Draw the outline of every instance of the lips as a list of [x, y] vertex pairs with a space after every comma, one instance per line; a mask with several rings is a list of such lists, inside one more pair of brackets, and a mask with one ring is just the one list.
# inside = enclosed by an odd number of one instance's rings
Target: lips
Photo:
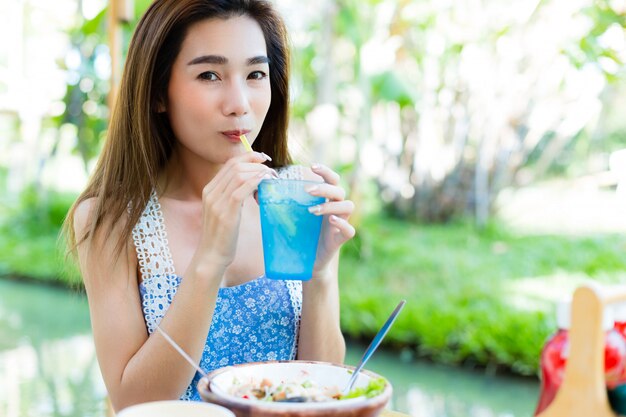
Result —
[[229, 139], [234, 142], [238, 142], [240, 141], [239, 137], [242, 135], [247, 134], [251, 131], [249, 130], [243, 129], [241, 130], [234, 130], [222, 131], [221, 133]]

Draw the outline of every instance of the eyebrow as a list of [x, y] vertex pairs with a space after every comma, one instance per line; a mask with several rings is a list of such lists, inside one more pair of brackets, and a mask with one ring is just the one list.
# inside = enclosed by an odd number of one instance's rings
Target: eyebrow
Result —
[[[188, 65], [209, 64], [224, 65], [228, 63], [228, 59], [226, 57], [218, 55], [204, 55], [195, 58], [188, 62]], [[246, 63], [249, 67], [251, 65], [264, 64], [269, 64], [269, 58], [266, 56], [255, 56], [247, 59]]]

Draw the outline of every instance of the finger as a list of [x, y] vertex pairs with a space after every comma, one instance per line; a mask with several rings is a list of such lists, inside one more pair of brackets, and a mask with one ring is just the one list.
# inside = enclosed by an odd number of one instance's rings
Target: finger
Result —
[[349, 217], [353, 213], [354, 209], [354, 203], [350, 200], [345, 200], [343, 201], [333, 202], [329, 202], [314, 206], [313, 206], [308, 209], [310, 213], [317, 215], [327, 215], [329, 214], [339, 216], [345, 218]]
[[243, 162], [250, 162], [263, 163], [269, 161], [273, 159], [263, 152], [258, 152], [254, 151], [252, 152], [246, 152], [235, 156], [229, 159], [226, 164], [232, 163]]
[[332, 214], [329, 218], [329, 222], [335, 227], [337, 232], [341, 234], [344, 239], [344, 241], [352, 238], [355, 236], [356, 232], [355, 228], [346, 220]]
[[340, 201], [345, 199], [346, 194], [345, 190], [341, 187], [336, 185], [332, 185], [327, 183], [321, 183], [319, 184], [311, 185], [304, 189], [309, 193], [314, 196], [319, 196], [328, 198], [329, 200]]
[[235, 182], [231, 183], [229, 188], [225, 193], [229, 198], [229, 202], [232, 208], [240, 206], [247, 197], [253, 195], [257, 189], [260, 182], [265, 179], [269, 179], [273, 178], [271, 175], [265, 172], [261, 172], [252, 176], [244, 181], [239, 183]]
[[240, 164], [245, 164], [243, 165], [252, 164], [255, 166], [271, 160], [271, 158], [264, 153], [256, 152], [246, 152], [246, 153], [238, 155], [228, 160], [222, 169], [219, 170], [217, 174], [212, 181], [216, 181], [217, 184], [223, 177], [227, 176], [232, 169]]
[[222, 193], [223, 193], [233, 179], [233, 177], [242, 176], [241, 180], [248, 179], [246, 174], [252, 173], [252, 174], [264, 172], [275, 178], [279, 178], [277, 172], [273, 169], [259, 163], [251, 162], [240, 162], [233, 165], [225, 165], [211, 181], [205, 186], [204, 193], [208, 195], [216, 191]]
[[319, 175], [323, 178], [325, 182], [334, 185], [339, 185], [340, 175], [335, 172], [331, 169], [321, 164], [315, 164], [311, 166], [311, 170], [315, 173]]
[[234, 173], [225, 181], [224, 186], [221, 190], [215, 189], [223, 195], [228, 196], [237, 189], [243, 185], [252, 181], [256, 186], [262, 179], [268, 179], [277, 178], [277, 175], [274, 170], [263, 165], [256, 164], [257, 168], [250, 171], [242, 171]]
[[239, 212], [244, 201], [248, 196], [252, 195], [257, 188], [259, 183], [264, 179], [272, 178], [273, 177], [265, 172], [247, 173], [239, 175], [231, 180], [223, 191], [213, 196], [209, 196], [207, 200], [212, 200], [211, 204], [213, 215], [221, 215], [225, 213], [235, 214]]
[[238, 155], [229, 159], [226, 163], [223, 168], [219, 170], [213, 180], [218, 181], [231, 170], [233, 166], [237, 165], [239, 163], [248, 163], [261, 164], [268, 161], [272, 161], [270, 157], [264, 153], [260, 152], [246, 152], [246, 153]]
[[248, 171], [246, 172], [254, 171], [258, 170], [262, 168], [266, 168], [272, 171], [276, 172], [274, 169], [267, 166], [263, 164], [254, 162], [240, 162], [235, 165], [229, 167], [230, 171], [235, 171], [233, 170], [242, 171]]

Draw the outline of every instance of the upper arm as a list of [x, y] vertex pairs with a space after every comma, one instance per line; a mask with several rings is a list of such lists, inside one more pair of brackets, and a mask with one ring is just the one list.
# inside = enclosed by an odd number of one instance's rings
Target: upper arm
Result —
[[[119, 219], [109, 228], [110, 234], [106, 234], [108, 225], [101, 227], [95, 235], [80, 243], [77, 248], [80, 267], [89, 303], [90, 315], [97, 355], [104, 380], [109, 392], [113, 397], [120, 384], [124, 370], [133, 356], [145, 342], [148, 336], [142, 312], [137, 280], [137, 260], [132, 242], [126, 243], [119, 254], [115, 249], [123, 227], [124, 219]], [[89, 199], [80, 203], [74, 213], [74, 230], [78, 240], [88, 231], [91, 223], [92, 210], [95, 203], [95, 199]]]

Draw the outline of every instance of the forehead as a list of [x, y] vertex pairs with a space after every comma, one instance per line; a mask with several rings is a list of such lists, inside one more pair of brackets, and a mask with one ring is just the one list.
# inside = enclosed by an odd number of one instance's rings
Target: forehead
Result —
[[251, 57], [267, 55], [265, 40], [261, 27], [255, 20], [247, 16], [238, 16], [227, 19], [211, 18], [197, 22], [189, 27], [178, 57], [187, 62], [198, 56], [207, 55], [221, 55], [235, 62], [240, 60], [244, 61]]

